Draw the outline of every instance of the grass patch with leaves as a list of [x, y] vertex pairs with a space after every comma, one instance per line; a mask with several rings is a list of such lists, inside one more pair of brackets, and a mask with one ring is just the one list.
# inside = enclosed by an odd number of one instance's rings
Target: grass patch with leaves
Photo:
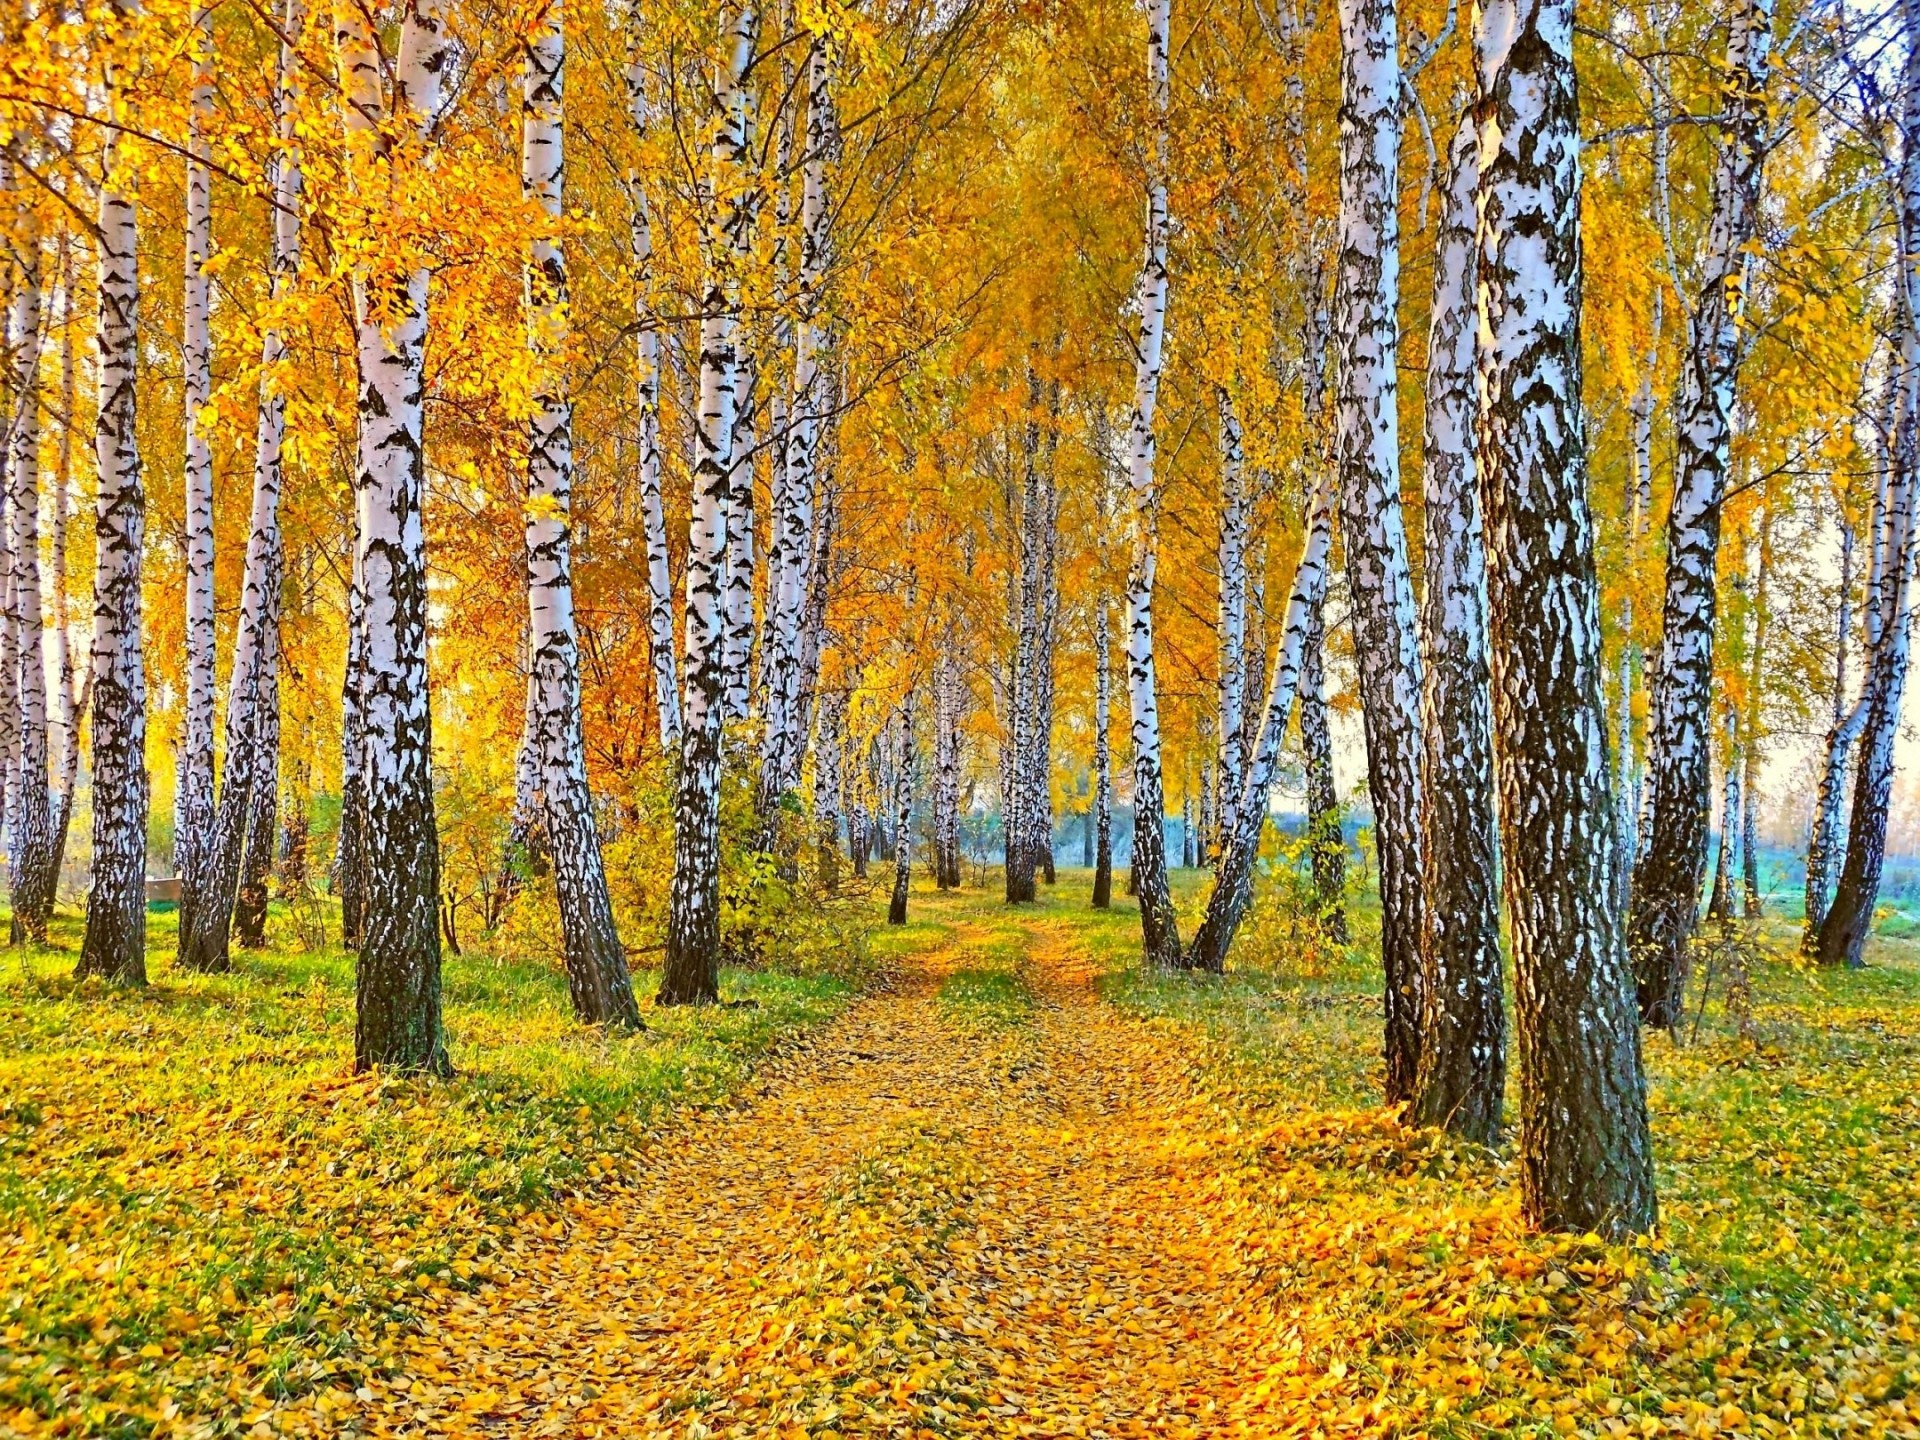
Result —
[[[79, 922], [60, 916], [51, 948], [0, 957], [0, 1431], [122, 1436], [208, 1432], [198, 1418], [218, 1414], [237, 1424], [267, 1398], [380, 1371], [425, 1292], [479, 1283], [506, 1228], [529, 1210], [617, 1171], [642, 1148], [666, 1110], [722, 1100], [772, 1047], [836, 1014], [856, 990], [856, 976], [760, 969], [723, 973], [724, 1008], [646, 1011], [648, 1032], [627, 1038], [583, 1029], [571, 1017], [563, 977], [549, 966], [478, 957], [447, 960], [445, 1006], [457, 1076], [447, 1083], [350, 1074], [354, 962], [346, 953], [242, 953], [231, 975], [192, 976], [171, 967], [171, 918], [153, 917], [146, 990], [70, 981]], [[635, 989], [650, 995], [654, 977], [638, 973]]]
[[1378, 962], [1361, 946], [1295, 968], [1256, 942], [1247, 951], [1269, 962], [1213, 977], [1108, 969], [1102, 991], [1113, 1005], [1193, 1033], [1235, 1168], [1230, 1203], [1255, 1210], [1264, 1242], [1251, 1257], [1277, 1319], [1290, 1327], [1289, 1356], [1267, 1378], [1274, 1395], [1299, 1406], [1303, 1433], [1475, 1435], [1776, 1434], [1920, 1435], [1920, 1340], [1920, 1211], [1914, 1204], [1920, 1149], [1920, 946], [1878, 941], [1866, 972], [1811, 972], [1798, 966], [1788, 925], [1756, 931], [1748, 971], [1752, 999], [1728, 1007], [1717, 989], [1695, 1034], [1646, 1040], [1662, 1210], [1661, 1235], [1652, 1245], [1605, 1246], [1591, 1237], [1531, 1237], [1520, 1222], [1514, 1161], [1402, 1126], [1380, 1103]]

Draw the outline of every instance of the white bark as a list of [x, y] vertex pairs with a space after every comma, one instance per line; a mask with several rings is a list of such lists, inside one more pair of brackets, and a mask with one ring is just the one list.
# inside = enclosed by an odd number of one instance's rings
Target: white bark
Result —
[[[96, 431], [94, 630], [91, 649], [93, 872], [79, 974], [140, 983], [145, 981], [145, 868], [149, 783], [145, 764], [146, 706], [141, 594], [145, 507], [135, 415], [139, 341], [137, 235], [132, 158], [115, 133], [106, 138], [97, 230], [99, 316], [97, 334], [99, 392]], [[136, 13], [131, 0], [121, 0], [116, 11], [124, 19]]]
[[17, 663], [17, 764], [8, 805], [14, 936], [44, 943], [55, 883], [48, 773], [48, 725], [43, 648], [44, 619], [40, 576], [39, 531], [40, 372], [42, 353], [42, 261], [38, 229], [31, 210], [23, 208], [14, 241], [15, 285], [6, 331], [13, 364], [12, 384], [11, 451], [7, 468], [6, 541], [12, 555], [10, 620], [14, 626]]
[[[652, 285], [653, 244], [650, 205], [638, 173], [628, 176], [632, 212], [631, 235], [635, 282], [637, 448], [649, 597], [648, 634], [655, 699], [662, 750], [670, 753], [679, 743], [681, 725], [669, 548], [663, 500], [660, 425], [661, 358], [659, 322], [654, 312]], [[629, 110], [636, 140], [644, 138], [650, 118], [646, 72], [640, 57], [639, 36], [631, 36], [626, 81]], [[636, 27], [641, 7], [634, 6]]]
[[1572, 0], [1490, 0], [1480, 9], [1476, 38], [1480, 122], [1478, 458], [1487, 537], [1491, 662], [1505, 896], [1514, 966], [1523, 1211], [1534, 1227], [1618, 1237], [1650, 1231], [1656, 1216], [1649, 1124], [1631, 974], [1617, 916], [1607, 903], [1614, 837], [1603, 695], [1599, 594], [1588, 493], [1581, 368], [1580, 166]]
[[1341, 0], [1342, 86], [1340, 244], [1333, 330], [1340, 342], [1336, 433], [1344, 538], [1380, 873], [1383, 957], [1386, 980], [1386, 1096], [1390, 1103], [1411, 1097], [1416, 1079], [1422, 1010], [1420, 940], [1423, 927], [1420, 852], [1422, 803], [1418, 632], [1401, 504], [1397, 412], [1397, 309], [1399, 294], [1398, 152], [1401, 135], [1401, 76], [1394, 0]]
[[201, 416], [211, 400], [210, 278], [206, 267], [213, 257], [210, 152], [206, 128], [212, 112], [213, 23], [211, 5], [197, 4], [190, 18], [193, 65], [189, 99], [185, 199], [185, 258], [182, 354], [185, 420], [184, 497], [185, 685], [175, 807], [176, 866], [181, 880], [179, 954], [186, 959], [198, 909], [205, 901], [212, 842], [214, 787], [215, 639], [213, 461]]
[[706, 189], [705, 279], [702, 300], [698, 444], [686, 574], [683, 736], [675, 820], [675, 859], [660, 1003], [710, 1003], [718, 998], [720, 740], [726, 676], [724, 658], [729, 479], [733, 458], [738, 281], [736, 240], [749, 216], [745, 75], [752, 59], [758, 14], [750, 0], [727, 16], [723, 34], [726, 53], [717, 85]]
[[1713, 181], [1713, 205], [1705, 252], [1689, 320], [1689, 342], [1676, 417], [1678, 448], [1670, 516], [1661, 648], [1650, 699], [1649, 768], [1650, 832], [1633, 874], [1629, 926], [1641, 1015], [1648, 1024], [1672, 1027], [1679, 1021], [1707, 849], [1710, 738], [1708, 733], [1717, 604], [1716, 565], [1744, 306], [1743, 273], [1759, 216], [1773, 0], [1739, 0], [1733, 8], [1725, 64], [1725, 122]]
[[1247, 495], [1242, 431], [1231, 394], [1224, 385], [1217, 389], [1221, 460], [1221, 510], [1217, 544], [1218, 630], [1217, 716], [1218, 728], [1218, 832], [1207, 837], [1208, 846], [1218, 849], [1235, 829], [1237, 794], [1244, 782], [1246, 726], [1243, 702], [1246, 692], [1248, 597], [1247, 552], [1249, 540], [1250, 508]]
[[[365, 901], [357, 980], [356, 1066], [446, 1072], [448, 1064], [440, 1016], [439, 864], [431, 767], [431, 714], [427, 666], [427, 593], [422, 506], [425, 482], [423, 420], [429, 270], [423, 265], [399, 272], [375, 260], [356, 277], [359, 426], [355, 487], [357, 542], [363, 615], [358, 691], [365, 856]], [[441, 104], [442, 82], [451, 54], [437, 0], [408, 0], [402, 15], [392, 104], [382, 105], [383, 78], [389, 71], [364, 13], [345, 5], [336, 10], [349, 148], [377, 173], [392, 164], [375, 122], [408, 127], [425, 143]]]
[[1167, 258], [1170, 223], [1167, 192], [1169, 81], [1170, 0], [1148, 0], [1147, 80], [1152, 115], [1144, 261], [1135, 294], [1140, 317], [1133, 405], [1128, 438], [1128, 474], [1134, 514], [1134, 550], [1129, 582], [1129, 630], [1126, 650], [1134, 759], [1135, 831], [1133, 873], [1139, 900], [1146, 964], [1169, 969], [1181, 963], [1181, 947], [1166, 874], [1164, 842], [1164, 795], [1155, 668], [1153, 603], [1157, 563], [1158, 493], [1155, 476], [1155, 416], [1164, 348], [1168, 284]]

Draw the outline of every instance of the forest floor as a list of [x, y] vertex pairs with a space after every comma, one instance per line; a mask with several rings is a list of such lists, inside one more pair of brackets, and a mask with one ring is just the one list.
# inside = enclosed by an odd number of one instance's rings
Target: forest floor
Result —
[[[243, 978], [165, 982], [160, 999], [80, 993], [39, 971], [0, 992], [1, 1220], [27, 1219], [0, 1243], [0, 1432], [502, 1436], [1920, 1434], [1907, 1398], [1920, 1389], [1920, 950], [1881, 943], [1868, 972], [1827, 977], [1757, 954], [1726, 1005], [1725, 971], [1697, 1032], [1648, 1040], [1664, 1220], [1657, 1247], [1523, 1233], [1511, 1160], [1403, 1129], [1378, 1103], [1378, 1000], [1364, 933], [1352, 952], [1308, 942], [1293, 922], [1266, 912], [1228, 977], [1140, 975], [1134, 912], [1084, 909], [1085, 877], [1069, 871], [1038, 905], [1009, 909], [982, 892], [914, 893], [913, 924], [875, 938], [881, 967], [856, 1000], [845, 982], [756, 972], [727, 982], [761, 1007], [654, 1020], [682, 1031], [614, 1045], [571, 1035], [534, 975], [454, 967], [449, 1012], [464, 1078], [443, 1086], [349, 1081], [339, 1069], [340, 979], [323, 961], [249, 960]], [[169, 1047], [227, 1057], [212, 1070], [165, 1059]]]

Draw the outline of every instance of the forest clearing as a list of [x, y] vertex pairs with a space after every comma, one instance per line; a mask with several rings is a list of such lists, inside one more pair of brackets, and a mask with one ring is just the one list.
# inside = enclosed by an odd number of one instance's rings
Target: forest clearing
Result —
[[1231, 976], [1196, 987], [1130, 964], [1131, 913], [1085, 910], [1073, 871], [1036, 908], [1010, 911], [987, 894], [916, 894], [916, 922], [882, 937], [861, 999], [845, 979], [730, 972], [725, 993], [759, 1008], [648, 1014], [653, 1033], [608, 1044], [571, 1037], [552, 975], [481, 960], [452, 966], [448, 999], [458, 1078], [443, 1085], [348, 1076], [344, 957], [257, 956], [235, 975], [105, 998], [75, 992], [53, 953], [10, 962], [4, 998], [7, 1190], [5, 1416], [14, 1433], [403, 1435], [1912, 1434], [1920, 1228], [1910, 1204], [1920, 951], [1887, 941], [1868, 971], [1823, 975], [1769, 952], [1732, 1015], [1716, 997], [1685, 1044], [1649, 1046], [1665, 1233], [1658, 1247], [1526, 1233], [1510, 1160], [1400, 1125], [1378, 1102], [1378, 994], [1358, 953], [1269, 951]]

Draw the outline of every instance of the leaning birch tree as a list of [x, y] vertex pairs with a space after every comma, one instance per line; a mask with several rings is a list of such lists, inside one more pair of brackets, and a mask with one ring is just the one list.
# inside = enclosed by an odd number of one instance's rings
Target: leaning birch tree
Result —
[[1756, 232], [1767, 127], [1766, 97], [1774, 0], [1737, 0], [1732, 9], [1723, 83], [1724, 120], [1714, 175], [1711, 221], [1691, 312], [1676, 420], [1675, 486], [1669, 517], [1662, 637], [1649, 702], [1648, 827], [1632, 874], [1629, 935], [1641, 1015], [1647, 1024], [1671, 1028], [1679, 1021], [1708, 845], [1714, 631], [1717, 612], [1716, 566], [1728, 466], [1748, 246]]
[[1615, 823], [1606, 750], [1598, 587], [1587, 485], [1581, 361], [1580, 167], [1573, 0], [1484, 0], [1475, 33], [1480, 137], [1478, 462], [1486, 513], [1492, 678], [1505, 890], [1515, 974], [1520, 1090], [1519, 1148], [1524, 1216], [1537, 1228], [1617, 1237], [1652, 1230], [1656, 1212], [1648, 1115], [1630, 968], [1609, 893]]

